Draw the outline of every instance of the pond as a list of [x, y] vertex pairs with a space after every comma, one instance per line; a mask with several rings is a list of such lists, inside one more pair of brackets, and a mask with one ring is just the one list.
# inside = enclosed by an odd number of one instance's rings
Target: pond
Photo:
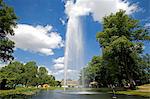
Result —
[[[71, 92], [65, 93], [61, 90], [45, 90], [41, 91], [35, 95], [31, 96], [26, 97], [28, 96], [18, 95], [14, 95], [5, 97], [1, 97], [0, 99], [112, 99], [113, 94], [112, 96], [112, 94], [104, 93], [91, 93], [93, 94], [88, 93], [84, 93], [84, 95], [81, 91], [81, 93], [77, 92]], [[139, 96], [121, 95], [116, 95], [117, 99], [150, 99], [147, 97], [148, 98]]]

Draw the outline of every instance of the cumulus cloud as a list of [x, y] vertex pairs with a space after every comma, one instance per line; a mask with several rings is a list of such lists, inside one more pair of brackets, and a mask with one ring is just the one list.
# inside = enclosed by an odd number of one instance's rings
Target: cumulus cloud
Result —
[[64, 63], [64, 57], [60, 57], [58, 58], [53, 60], [54, 63]]
[[[79, 74], [80, 73], [76, 70], [68, 69], [67, 72], [68, 77], [66, 77], [70, 79], [74, 79], [78, 80]], [[64, 70], [60, 70], [52, 74], [56, 77], [56, 79], [60, 80], [64, 79]]]
[[64, 69], [64, 57], [60, 57], [58, 58], [53, 60], [54, 66], [53, 64], [54, 68], [55, 69], [57, 70]]
[[62, 38], [59, 33], [55, 32], [52, 31], [53, 27], [50, 25], [44, 26], [40, 25], [34, 26], [26, 24], [18, 24], [16, 29], [15, 27], [14, 29], [15, 35], [10, 37], [9, 38], [14, 41], [16, 45], [15, 44], [16, 48], [20, 48], [21, 49], [30, 51], [35, 52], [41, 53], [47, 55], [52, 55], [54, 54], [53, 49], [60, 48], [64, 46]]
[[59, 64], [54, 64], [54, 68], [58, 70], [60, 69], [64, 69], [64, 64], [61, 64], [57, 63]]
[[102, 18], [105, 16], [111, 14], [109, 13], [114, 13], [118, 11], [120, 9], [126, 10], [126, 13], [129, 14], [130, 14], [136, 11], [138, 8], [137, 4], [131, 4], [126, 0], [122, 1], [124, 0], [76, 0], [75, 4], [74, 1], [75, 0], [68, 0], [66, 3], [65, 8], [67, 9], [65, 10], [66, 14], [70, 17], [79, 16], [89, 15], [91, 13], [93, 17], [94, 21], [98, 21], [101, 22]]
[[[60, 80], [64, 79], [64, 57], [59, 57], [53, 60], [54, 65], [53, 66], [54, 70], [53, 71], [53, 75], [57, 78], [55, 79]], [[72, 68], [68, 68], [67, 73], [68, 77], [66, 78], [72, 79], [76, 79], [77, 80], [79, 76], [79, 71], [74, 69], [75, 68], [70, 69]]]

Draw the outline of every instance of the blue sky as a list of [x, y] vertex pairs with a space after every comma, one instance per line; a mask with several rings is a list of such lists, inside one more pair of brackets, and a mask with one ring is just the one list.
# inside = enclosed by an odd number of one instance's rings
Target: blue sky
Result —
[[[50, 33], [56, 34], [55, 35], [51, 37], [56, 37], [58, 41], [59, 42], [52, 41], [55, 43], [49, 44], [45, 44], [43, 48], [42, 44], [45, 42], [39, 41], [35, 41], [34, 38], [30, 39], [26, 41], [23, 41], [26, 36], [22, 34], [26, 32], [27, 31], [16, 30], [17, 32], [15, 33], [21, 32], [22, 35], [18, 35], [18, 37], [14, 38], [18, 44], [16, 49], [14, 53], [15, 59], [24, 63], [25, 63], [32, 60], [37, 62], [38, 65], [47, 67], [50, 71], [57, 72], [59, 71], [55, 70], [54, 65], [58, 62], [60, 58], [58, 57], [63, 57], [64, 55], [64, 50], [65, 36], [67, 28], [67, 22], [68, 18], [70, 15], [69, 14], [65, 12], [67, 0], [63, 1], [64, 0], [4, 0], [7, 4], [13, 7], [14, 7], [16, 13], [19, 18], [18, 22], [19, 26], [18, 27], [23, 29], [26, 28], [30, 29], [36, 32], [40, 33], [36, 33], [40, 35], [42, 34], [39, 31], [43, 30], [47, 34], [43, 35], [46, 37], [49, 32]], [[82, 17], [82, 21], [84, 29], [85, 54], [85, 63], [89, 63], [87, 62], [95, 55], [100, 55], [101, 51], [98, 43], [96, 40], [96, 33], [100, 31], [102, 31], [102, 27], [101, 22], [96, 19], [96, 14], [92, 16], [92, 14], [87, 14], [87, 11], [86, 14], [81, 13]], [[138, 6], [138, 7], [134, 13], [130, 13], [131, 16], [137, 19], [141, 20], [141, 24], [144, 25], [150, 26], [150, 0], [127, 0], [130, 6], [132, 4]], [[148, 42], [145, 42], [145, 48], [144, 53], [150, 53], [149, 49], [150, 50]], [[26, 45], [28, 41], [32, 43], [34, 44], [30, 44], [26, 46]], [[20, 36], [24, 37], [18, 40], [19, 36]], [[52, 39], [47, 38], [50, 43]], [[94, 8], [93, 13], [96, 13], [97, 9], [96, 11]], [[34, 50], [33, 50], [28, 47], [32, 46]], [[105, 10], [109, 6], [104, 6]], [[39, 38], [35, 35], [31, 35], [31, 36]], [[39, 46], [37, 42], [41, 42], [41, 46], [40, 43]], [[83, 5], [79, 2], [78, 4], [82, 6]], [[38, 46], [39, 48], [41, 47], [41, 49], [37, 50]], [[46, 46], [48, 45], [52, 46], [50, 47]], [[81, 0], [76, 0], [78, 1], [83, 1]], [[52, 54], [47, 54], [48, 52]], [[102, 6], [103, 4], [99, 5]], [[36, 44], [33, 43], [34, 41]], [[82, 0], [85, 1], [87, 0]], [[92, 0], [95, 1], [97, 0]], [[129, 8], [124, 8], [127, 9]], [[25, 44], [23, 45], [20, 44]], [[44, 50], [42, 49], [45, 48]]]

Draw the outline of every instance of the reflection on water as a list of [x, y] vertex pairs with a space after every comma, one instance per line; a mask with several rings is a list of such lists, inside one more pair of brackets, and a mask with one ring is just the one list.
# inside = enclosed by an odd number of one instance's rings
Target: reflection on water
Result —
[[[79, 93], [83, 93], [81, 92], [75, 92], [63, 93], [63, 91], [57, 90], [53, 91], [47, 90], [49, 91], [41, 91], [37, 94], [32, 96], [19, 95], [15, 95], [4, 97], [0, 97], [0, 99], [112, 99], [112, 94], [103, 93], [91, 94], [77, 94]], [[117, 96], [117, 99], [149, 99], [149, 98], [137, 96], [120, 95], [119, 95], [115, 95]], [[89, 91], [88, 93], [90, 93]]]

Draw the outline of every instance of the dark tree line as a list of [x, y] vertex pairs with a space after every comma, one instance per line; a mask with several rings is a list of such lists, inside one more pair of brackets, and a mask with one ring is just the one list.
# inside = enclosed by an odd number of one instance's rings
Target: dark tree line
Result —
[[103, 18], [103, 31], [98, 33], [97, 33], [96, 37], [102, 49], [102, 56], [94, 56], [93, 58], [86, 68], [84, 68], [85, 76], [87, 85], [92, 81], [97, 81], [100, 87], [101, 86], [106, 86], [110, 84], [113, 84], [121, 86], [128, 84], [130, 84], [130, 89], [134, 89], [137, 83], [140, 84], [148, 83], [150, 78], [149, 79], [150, 71], [149, 73], [150, 68], [150, 64], [149, 60], [150, 60], [149, 54], [145, 55], [142, 55], [143, 49], [143, 45], [144, 45], [143, 41], [148, 41], [149, 43], [150, 37], [149, 33], [147, 29], [139, 25], [139, 20], [133, 19], [132, 17], [125, 14], [125, 11], [121, 10], [120, 11], [114, 14], [112, 14]]

